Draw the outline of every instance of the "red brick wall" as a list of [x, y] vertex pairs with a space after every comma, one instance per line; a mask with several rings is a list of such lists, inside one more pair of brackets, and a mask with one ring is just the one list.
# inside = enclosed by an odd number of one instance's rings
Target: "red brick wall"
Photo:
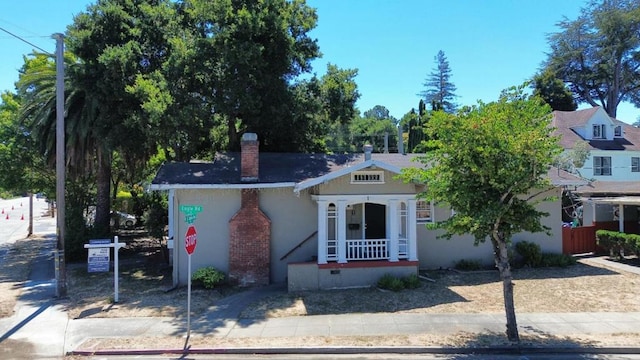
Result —
[[242, 138], [241, 143], [241, 181], [254, 182], [258, 181], [259, 163], [259, 143], [255, 134], [251, 133], [245, 133]]
[[242, 286], [251, 286], [268, 285], [270, 281], [270, 255], [271, 221], [259, 208], [259, 192], [254, 189], [242, 189], [242, 207], [229, 221], [230, 232], [229, 277], [232, 282]]

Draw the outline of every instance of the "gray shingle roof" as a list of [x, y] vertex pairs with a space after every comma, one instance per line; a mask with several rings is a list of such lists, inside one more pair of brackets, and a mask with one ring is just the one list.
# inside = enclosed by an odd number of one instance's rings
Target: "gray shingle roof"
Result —
[[[292, 153], [259, 153], [259, 184], [298, 183], [327, 175], [364, 161], [364, 154], [314, 154]], [[162, 165], [151, 184], [156, 186], [169, 185], [225, 185], [244, 184], [240, 179], [240, 153], [223, 153], [217, 154], [213, 162], [166, 163]], [[412, 160], [420, 154], [380, 154], [374, 153], [371, 158], [376, 161], [382, 162], [397, 168], [422, 167], [422, 163]], [[554, 168], [548, 172], [549, 178], [554, 185], [573, 185], [587, 183], [579, 178], [565, 171]]]
[[[586, 109], [574, 111], [553, 111], [552, 125], [556, 128], [555, 134], [561, 136], [560, 141], [560, 145], [565, 149], [572, 149], [577, 142], [585, 140], [573, 130], [574, 128], [584, 126], [593, 115], [598, 111], [599, 107], [594, 107]], [[616, 119], [612, 119], [613, 123], [622, 126], [624, 138], [615, 138], [611, 141], [603, 140], [592, 140], [588, 141], [591, 150], [640, 150], [640, 128], [637, 128]]]
[[[326, 175], [354, 164], [364, 161], [364, 154], [314, 154], [292, 153], [259, 153], [259, 183], [296, 183]], [[217, 184], [241, 184], [240, 175], [240, 153], [223, 153], [217, 154], [214, 162], [193, 162], [185, 163], [173, 162], [163, 164], [152, 182], [153, 185], [170, 184], [189, 184], [194, 185]], [[372, 158], [400, 168], [414, 166], [420, 166], [420, 163], [410, 161], [416, 155], [390, 154], [372, 154]]]

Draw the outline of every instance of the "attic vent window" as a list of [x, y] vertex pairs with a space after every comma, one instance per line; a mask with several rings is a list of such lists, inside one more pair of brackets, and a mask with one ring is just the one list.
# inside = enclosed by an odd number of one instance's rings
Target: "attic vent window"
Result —
[[351, 174], [351, 184], [384, 184], [384, 171], [359, 171]]
[[598, 139], [605, 139], [606, 137], [606, 125], [604, 124], [594, 124], [593, 127], [593, 137], [591, 138]]
[[614, 128], [614, 136], [617, 137], [622, 137], [622, 127], [619, 125]]

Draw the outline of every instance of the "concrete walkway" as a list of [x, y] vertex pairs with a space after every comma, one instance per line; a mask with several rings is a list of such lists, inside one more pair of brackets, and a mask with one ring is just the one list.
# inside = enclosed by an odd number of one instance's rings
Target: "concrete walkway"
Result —
[[[227, 338], [325, 336], [365, 336], [408, 335], [428, 333], [451, 334], [462, 331], [473, 333], [505, 333], [505, 319], [503, 314], [391, 314], [385, 313], [326, 315], [267, 319], [237, 319], [240, 312], [249, 304], [265, 296], [286, 291], [283, 286], [271, 286], [249, 290], [223, 299], [208, 313], [191, 320], [191, 336]], [[185, 321], [172, 318], [96, 318], [69, 319], [61, 306], [55, 304], [52, 300], [55, 294], [51, 253], [43, 252], [34, 262], [30, 281], [24, 284], [23, 295], [19, 302], [14, 316], [0, 320], [0, 359], [39, 358], [60, 358], [69, 353], [85, 354], [94, 353], [95, 349], [83, 353], [82, 342], [92, 338], [119, 337], [128, 338], [166, 336], [185, 337], [186, 327]], [[534, 334], [556, 337], [585, 334], [596, 334], [637, 333], [640, 340], [640, 312], [627, 313], [524, 313], [516, 315], [521, 335]], [[593, 258], [587, 261], [606, 261], [608, 266], [620, 265], [603, 259]], [[633, 266], [623, 270], [640, 274], [640, 270]], [[640, 353], [640, 348], [626, 348], [625, 352]], [[199, 349], [204, 353], [216, 349]], [[269, 352], [278, 352], [279, 349], [270, 348]], [[154, 349], [148, 349], [147, 354], [153, 353]], [[289, 353], [292, 349], [280, 349]], [[52, 248], [55, 240], [51, 237]], [[367, 352], [373, 350], [369, 345]], [[227, 353], [234, 351], [226, 349]]]

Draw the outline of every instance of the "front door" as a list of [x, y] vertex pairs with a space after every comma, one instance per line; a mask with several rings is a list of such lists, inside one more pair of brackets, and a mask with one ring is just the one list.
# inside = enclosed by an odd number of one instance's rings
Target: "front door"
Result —
[[365, 239], [386, 239], [386, 206], [384, 205], [373, 203], [365, 203]]

